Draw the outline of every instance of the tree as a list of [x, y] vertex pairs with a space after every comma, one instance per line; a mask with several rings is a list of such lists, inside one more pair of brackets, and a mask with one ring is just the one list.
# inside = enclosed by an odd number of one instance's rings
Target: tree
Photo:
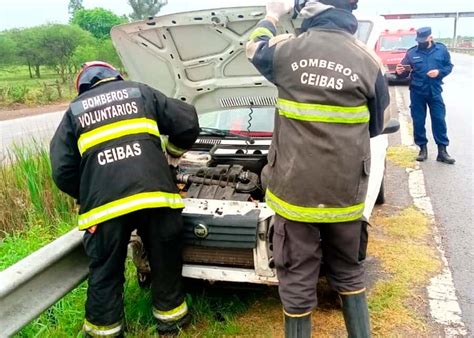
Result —
[[6, 33], [0, 33], [0, 65], [4, 65], [11, 64], [15, 61], [15, 58], [17, 54], [17, 46], [14, 40]]
[[76, 11], [84, 8], [83, 5], [83, 0], [71, 0], [69, 1], [68, 10], [69, 14], [74, 15], [74, 14]]
[[40, 79], [40, 66], [46, 64], [48, 57], [47, 52], [44, 47], [43, 40], [45, 32], [45, 25], [36, 27], [24, 29], [18, 29], [10, 31], [12, 39], [15, 41], [17, 49], [17, 56], [22, 63], [28, 66], [30, 77], [33, 78], [32, 68], [33, 70], [34, 68], [35, 76]]
[[132, 20], [141, 20], [149, 17], [150, 16], [155, 16], [159, 12], [162, 7], [168, 3], [168, 0], [128, 0], [128, 4], [132, 7], [133, 11], [134, 12], [129, 15]]
[[46, 65], [54, 68], [61, 77], [63, 83], [66, 82], [67, 74], [71, 73], [73, 64], [73, 56], [76, 48], [82, 45], [94, 45], [96, 42], [95, 38], [88, 32], [75, 25], [50, 24], [45, 27], [42, 39], [44, 52], [47, 57]]
[[80, 9], [75, 12], [71, 21], [71, 23], [77, 25], [83, 29], [89, 32], [98, 39], [110, 38], [110, 31], [113, 26], [127, 22], [124, 18], [116, 15], [112, 12], [108, 10], [101, 8], [96, 8], [91, 10], [85, 9]]

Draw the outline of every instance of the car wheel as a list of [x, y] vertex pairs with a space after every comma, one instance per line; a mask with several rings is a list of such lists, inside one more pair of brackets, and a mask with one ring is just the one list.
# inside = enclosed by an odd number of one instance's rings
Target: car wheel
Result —
[[375, 204], [380, 205], [385, 203], [384, 185], [384, 179], [383, 177], [380, 188]]

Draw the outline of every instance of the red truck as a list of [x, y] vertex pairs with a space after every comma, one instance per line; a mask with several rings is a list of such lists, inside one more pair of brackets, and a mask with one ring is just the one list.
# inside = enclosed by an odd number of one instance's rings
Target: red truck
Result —
[[[385, 67], [386, 75], [390, 83], [391, 82], [401, 82], [396, 78], [395, 71], [396, 65], [399, 64], [405, 55], [408, 49], [416, 45], [416, 30], [412, 28], [407, 30], [400, 29], [393, 31], [387, 29], [382, 32], [375, 46], [375, 51], [382, 61]], [[407, 81], [405, 78], [401, 81]]]

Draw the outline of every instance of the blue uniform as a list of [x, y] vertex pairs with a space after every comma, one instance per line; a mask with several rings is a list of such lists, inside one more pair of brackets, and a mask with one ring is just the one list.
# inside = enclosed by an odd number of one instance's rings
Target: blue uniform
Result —
[[[450, 55], [445, 45], [433, 42], [433, 47], [426, 49], [421, 49], [417, 46], [410, 48], [401, 62], [404, 65], [410, 65], [412, 69], [411, 74], [407, 72], [398, 76], [405, 77], [411, 76], [410, 90], [411, 108], [411, 114], [414, 125], [414, 136], [415, 144], [420, 146], [427, 144], [425, 125], [427, 106], [429, 107], [432, 124], [433, 135], [437, 145], [449, 146], [449, 140], [447, 136], [447, 129], [445, 119], [446, 112], [445, 105], [441, 96], [442, 90], [443, 78], [452, 72], [453, 65], [450, 59]], [[435, 70], [439, 70], [439, 75], [435, 78], [431, 78], [426, 74], [431, 70]]]

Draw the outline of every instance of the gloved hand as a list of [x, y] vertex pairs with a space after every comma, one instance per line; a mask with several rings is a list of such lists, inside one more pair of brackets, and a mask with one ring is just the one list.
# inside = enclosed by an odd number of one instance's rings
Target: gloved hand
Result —
[[294, 1], [290, 0], [267, 0], [266, 7], [266, 16], [271, 18], [275, 20], [277, 22], [280, 18], [282, 16], [288, 13], [292, 10], [294, 5]]
[[165, 152], [165, 154], [168, 164], [173, 167], [177, 168], [179, 165], [180, 159], [182, 158], [178, 157], [174, 157], [169, 154], [167, 153], [169, 152]]

